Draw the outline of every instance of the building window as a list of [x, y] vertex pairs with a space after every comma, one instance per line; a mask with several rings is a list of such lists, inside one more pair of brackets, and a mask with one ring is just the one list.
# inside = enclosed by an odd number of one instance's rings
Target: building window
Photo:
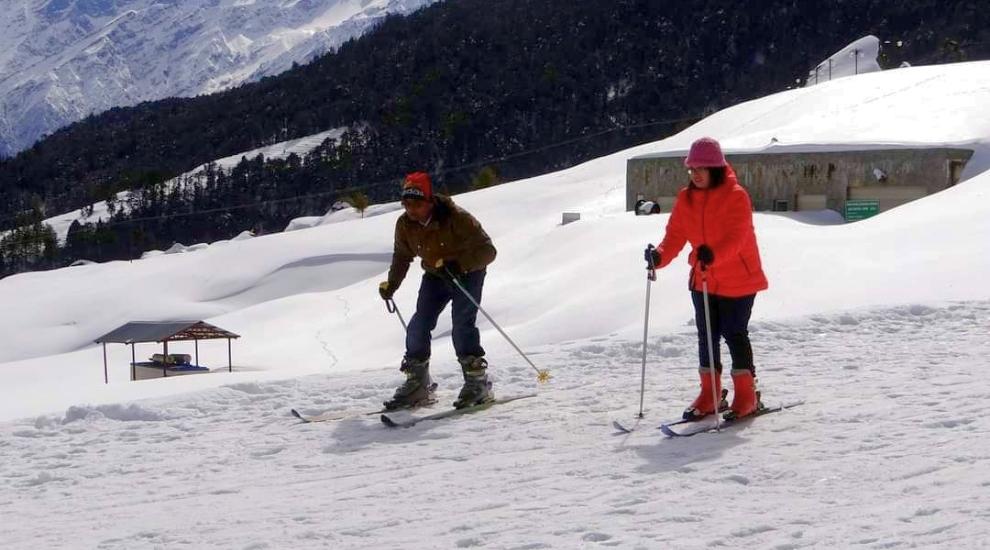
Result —
[[782, 212], [790, 210], [789, 205], [789, 200], [785, 199], [774, 199], [772, 206], [772, 211], [777, 212]]

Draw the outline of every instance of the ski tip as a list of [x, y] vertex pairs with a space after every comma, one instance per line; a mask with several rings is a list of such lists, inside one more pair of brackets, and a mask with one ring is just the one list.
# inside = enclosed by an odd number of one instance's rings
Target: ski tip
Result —
[[625, 427], [617, 421], [613, 421], [612, 426], [614, 427], [618, 434], [627, 434], [633, 431]]
[[669, 426], [667, 424], [663, 424], [658, 427], [662, 433], [668, 437], [676, 437], [680, 435]]
[[387, 426], [394, 428], [400, 425], [397, 423], [386, 414], [381, 414], [380, 417], [381, 422]]
[[301, 420], [304, 420], [301, 414], [295, 409], [291, 409], [291, 414], [295, 417]]
[[805, 404], [804, 400], [783, 403], [770, 407], [765, 407], [757, 411], [756, 415], [752, 415], [739, 419], [742, 420], [754, 416], [758, 416], [765, 414], [784, 411]]

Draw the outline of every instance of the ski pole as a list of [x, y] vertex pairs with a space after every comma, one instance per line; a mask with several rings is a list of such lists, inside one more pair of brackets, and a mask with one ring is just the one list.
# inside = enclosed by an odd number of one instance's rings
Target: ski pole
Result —
[[392, 298], [390, 298], [385, 300], [386, 305], [388, 312], [396, 314], [400, 322], [403, 327], [404, 331], [409, 331], [403, 317]]
[[547, 383], [551, 377], [548, 369], [539, 369], [528, 357], [512, 340], [487, 312], [481, 306], [470, 293], [466, 290], [457, 277], [452, 274], [445, 266], [444, 271], [455, 285], [468, 299], [488, 320], [515, 349], [537, 373], [537, 378], [540, 383]]
[[648, 333], [650, 306], [651, 283], [656, 280], [656, 269], [653, 261], [653, 257], [652, 253], [655, 247], [652, 244], [647, 247], [650, 253], [649, 258], [649, 265], [647, 273], [646, 300], [644, 322], [644, 330], [642, 360], [641, 383], [639, 418], [644, 418], [643, 410], [644, 406], [645, 390], [645, 376], [646, 370], [647, 348]]
[[710, 310], [708, 288], [707, 273], [706, 268], [704, 263], [702, 263], [703, 303], [704, 301], [705, 318], [709, 366], [712, 384], [713, 403], [715, 404], [716, 431], [720, 431], [720, 418], [718, 408], [720, 402], [717, 388], [717, 378], [716, 367], [714, 361], [714, 349], [711, 328]]

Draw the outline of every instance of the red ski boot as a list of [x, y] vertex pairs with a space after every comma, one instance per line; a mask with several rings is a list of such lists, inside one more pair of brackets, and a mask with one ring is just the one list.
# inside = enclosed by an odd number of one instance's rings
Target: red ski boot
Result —
[[699, 370], [701, 385], [701, 391], [690, 407], [685, 410], [682, 416], [685, 420], [695, 420], [711, 414], [715, 413], [717, 408], [720, 409], [724, 408], [724, 401], [720, 401], [716, 406], [716, 395], [720, 399], [724, 400], [724, 394], [721, 385], [721, 372], [717, 370], [714, 379], [715, 387], [713, 392], [713, 379], [710, 368], [701, 368]]
[[733, 382], [734, 390], [733, 400], [729, 411], [725, 412], [724, 419], [731, 420], [748, 416], [756, 412], [760, 406], [759, 398], [756, 389], [756, 381], [752, 371], [747, 369], [733, 369], [731, 374]]

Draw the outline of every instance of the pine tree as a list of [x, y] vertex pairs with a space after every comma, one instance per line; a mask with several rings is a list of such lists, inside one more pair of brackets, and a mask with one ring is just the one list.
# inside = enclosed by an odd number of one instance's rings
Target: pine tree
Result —
[[476, 190], [484, 189], [501, 183], [494, 167], [490, 166], [486, 166], [479, 171], [472, 179], [471, 185], [471, 189]]
[[361, 192], [353, 192], [347, 196], [344, 200], [359, 212], [363, 219], [365, 211], [370, 205], [370, 200], [368, 196]]

